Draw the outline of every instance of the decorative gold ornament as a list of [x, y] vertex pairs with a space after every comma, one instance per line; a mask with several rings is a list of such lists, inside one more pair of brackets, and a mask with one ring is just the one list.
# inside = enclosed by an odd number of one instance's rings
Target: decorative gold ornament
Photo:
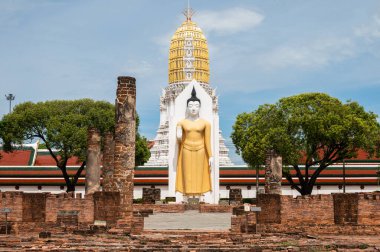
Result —
[[184, 13], [187, 20], [183, 22], [181, 26], [177, 29], [172, 38], [171, 41], [169, 53], [169, 84], [188, 82], [192, 81], [194, 79], [201, 83], [209, 84], [209, 57], [207, 41], [202, 31], [191, 18], [194, 12], [190, 9], [186, 10]]

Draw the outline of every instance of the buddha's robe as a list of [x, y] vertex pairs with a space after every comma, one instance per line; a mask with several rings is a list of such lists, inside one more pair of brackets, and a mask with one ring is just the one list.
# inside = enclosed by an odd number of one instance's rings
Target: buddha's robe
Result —
[[182, 140], [179, 147], [178, 161], [177, 163], [176, 186], [176, 190], [186, 195], [200, 195], [209, 191], [211, 191], [211, 180], [209, 162], [209, 158], [212, 157], [210, 138], [211, 138], [211, 128], [210, 123], [202, 119], [198, 119], [194, 121], [183, 119], [177, 125], [182, 127]]

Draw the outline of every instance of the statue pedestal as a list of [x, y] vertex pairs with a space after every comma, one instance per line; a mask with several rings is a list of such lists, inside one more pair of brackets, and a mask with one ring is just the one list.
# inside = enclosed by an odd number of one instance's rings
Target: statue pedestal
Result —
[[191, 96], [191, 92], [194, 86], [198, 97], [201, 101], [200, 118], [208, 121], [211, 125], [211, 146], [214, 159], [214, 163], [211, 169], [211, 183], [212, 191], [204, 194], [203, 198], [205, 203], [218, 204], [219, 198], [219, 118], [216, 106], [212, 103], [214, 102], [211, 97], [195, 79], [186, 86], [186, 87], [169, 105], [168, 109], [169, 127], [169, 162], [168, 166], [169, 172], [169, 194], [176, 197], [176, 202], [179, 203], [184, 201], [183, 194], [175, 191], [177, 162], [178, 156], [178, 144], [176, 136], [176, 127], [178, 122], [186, 117], [187, 99]]
[[200, 198], [190, 198], [190, 197], [186, 199], [187, 202], [185, 204], [185, 210], [198, 210], [199, 212], [200, 202]]
[[188, 198], [187, 201], [188, 204], [193, 205], [199, 205], [200, 201], [200, 199], [198, 198]]

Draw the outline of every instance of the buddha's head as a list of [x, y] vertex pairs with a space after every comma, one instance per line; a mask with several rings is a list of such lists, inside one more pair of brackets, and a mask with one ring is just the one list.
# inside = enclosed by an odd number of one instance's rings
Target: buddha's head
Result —
[[199, 98], [197, 98], [195, 89], [194, 86], [191, 95], [191, 99], [190, 97], [187, 101], [187, 108], [190, 115], [195, 116], [199, 115], [200, 108], [201, 104], [201, 102]]

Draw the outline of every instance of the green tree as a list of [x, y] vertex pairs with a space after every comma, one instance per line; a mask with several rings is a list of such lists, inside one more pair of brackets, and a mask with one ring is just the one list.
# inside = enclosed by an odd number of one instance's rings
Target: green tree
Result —
[[[94, 101], [90, 99], [72, 100], [58, 100], [34, 103], [30, 102], [23, 103], [15, 107], [12, 113], [4, 116], [0, 122], [0, 137], [3, 141], [3, 149], [11, 152], [15, 145], [38, 139], [42, 140], [59, 169], [61, 170], [67, 187], [67, 191], [74, 191], [78, 180], [86, 164], [87, 136], [87, 128], [92, 127], [97, 128], [101, 134], [113, 130], [115, 113], [113, 104], [103, 101]], [[68, 176], [66, 167], [68, 160], [72, 157], [78, 157], [81, 162], [81, 166], [73, 177]], [[139, 135], [137, 138], [142, 139]]]
[[140, 120], [138, 114], [136, 117], [136, 137], [135, 156], [135, 165], [138, 166], [142, 165], [146, 162], [147, 162], [151, 155], [149, 149], [148, 150], [147, 139], [143, 136], [141, 136], [138, 130], [140, 124]]
[[[359, 149], [367, 151], [370, 156], [374, 155], [378, 147], [378, 143], [380, 128], [374, 113], [365, 111], [358, 103], [350, 101], [343, 103], [337, 99], [322, 93], [307, 93], [280, 99], [276, 104], [268, 104], [262, 105], [256, 110], [250, 113], [243, 113], [238, 115], [231, 136], [238, 153], [242, 155], [243, 160], [252, 167], [263, 165], [265, 161], [265, 155], [268, 150], [274, 150], [283, 157], [283, 163], [287, 169], [282, 170], [292, 187], [303, 195], [311, 194], [315, 183], [318, 177], [325, 168], [334, 163], [356, 156]], [[298, 182], [293, 181], [290, 170], [294, 169]], [[304, 172], [301, 172], [301, 162], [304, 166]]]

